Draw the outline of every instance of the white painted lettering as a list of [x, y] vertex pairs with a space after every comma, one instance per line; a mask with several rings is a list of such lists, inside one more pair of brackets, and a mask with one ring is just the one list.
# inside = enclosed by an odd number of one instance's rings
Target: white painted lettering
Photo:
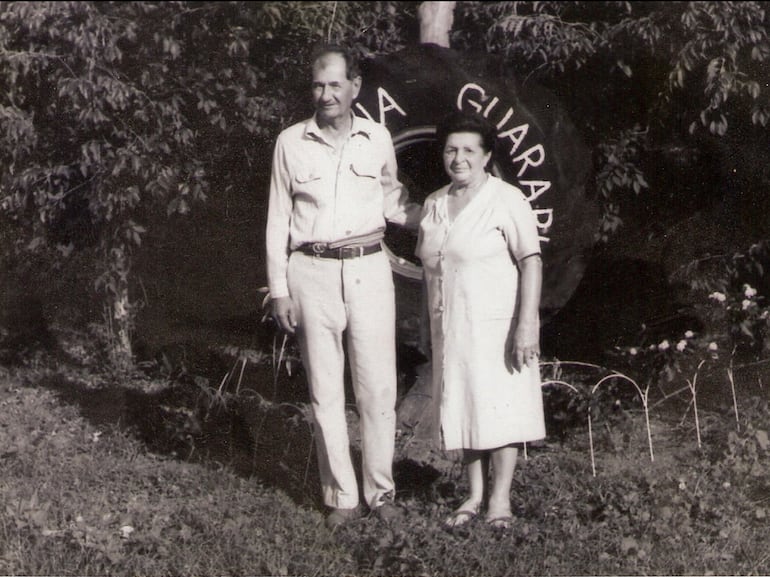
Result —
[[[378, 86], [378, 98], [380, 113], [380, 124], [385, 124], [385, 115], [387, 111], [396, 110], [403, 116], [407, 116], [407, 114], [389, 94], [384, 88]], [[389, 104], [385, 104], [386, 100]]]
[[485, 118], [489, 118], [489, 114], [490, 112], [495, 106], [499, 101], [499, 98], [496, 96], [494, 96], [489, 103], [482, 113]]
[[[550, 227], [553, 223], [553, 210], [551, 207], [546, 209], [533, 209], [537, 219], [537, 227], [543, 231], [543, 232], [547, 232]], [[545, 220], [541, 219], [544, 215]]]
[[496, 124], [496, 128], [498, 131], [501, 130], [504, 125], [509, 119], [513, 114], [513, 109], [509, 108], [506, 113], [502, 120]]
[[524, 124], [522, 125], [516, 126], [503, 132], [498, 134], [498, 138], [507, 138], [513, 143], [509, 153], [512, 157], [524, 139], [525, 139], [529, 129], [529, 124]]
[[526, 170], [529, 166], [536, 167], [541, 165], [545, 158], [545, 154], [543, 146], [540, 144], [531, 147], [519, 156], [514, 158], [512, 162], [518, 162], [523, 161], [523, 164], [516, 176], [520, 177]]
[[361, 103], [357, 102], [356, 101], [355, 107], [367, 118], [373, 122], [375, 122], [375, 120], [374, 119]]
[[551, 188], [551, 181], [535, 180], [521, 180], [518, 184], [528, 189], [528, 191], [523, 191], [528, 202], [532, 202]]
[[464, 100], [466, 91], [472, 90], [480, 94], [479, 95], [478, 99], [482, 102], [486, 100], [486, 94], [483, 88], [473, 83], [468, 83], [462, 87], [458, 94], [457, 103], [457, 110], [463, 110], [463, 103], [466, 102], [477, 112], [482, 112], [482, 106], [478, 101], [470, 99]]

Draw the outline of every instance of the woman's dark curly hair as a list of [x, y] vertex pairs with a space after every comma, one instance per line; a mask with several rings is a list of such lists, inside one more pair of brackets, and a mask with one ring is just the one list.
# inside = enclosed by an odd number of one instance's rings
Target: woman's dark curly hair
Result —
[[482, 147], [485, 152], [491, 152], [493, 157], [495, 152], [497, 136], [497, 131], [495, 126], [480, 114], [458, 111], [450, 114], [442, 119], [437, 126], [436, 138], [442, 151], [450, 134], [464, 132], [475, 133], [479, 135], [481, 139]]

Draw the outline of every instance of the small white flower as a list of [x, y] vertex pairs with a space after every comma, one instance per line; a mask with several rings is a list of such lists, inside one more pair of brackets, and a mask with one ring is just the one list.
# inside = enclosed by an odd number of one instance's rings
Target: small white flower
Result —
[[658, 348], [663, 351], [667, 350], [670, 346], [670, 344], [668, 340], [667, 339], [658, 344]]
[[742, 302], [742, 310], [746, 310], [752, 305], [752, 301], [748, 299], [744, 299]]
[[633, 356], [637, 355], [638, 351], [639, 350], [635, 347], [631, 347], [629, 350], [629, 354]]
[[676, 347], [677, 351], [681, 352], [684, 351], [687, 346], [687, 341], [683, 339], [677, 343]]
[[767, 309], [763, 311], [760, 316], [760, 319], [767, 319], [770, 314], [770, 310], [767, 310]]
[[688, 487], [687, 486], [684, 480], [680, 478], [678, 487], [680, 490], [684, 490]]
[[729, 481], [725, 481], [722, 485], [723, 488], [728, 489], [731, 487], [731, 483]]
[[757, 295], [757, 290], [749, 285], [748, 284], [744, 284], [744, 294], [746, 298], [751, 298]]
[[694, 337], [694, 332], [690, 330], [689, 330], [684, 333], [685, 338], [689, 339]]
[[714, 292], [709, 295], [709, 298], [715, 300], [720, 303], [725, 301], [726, 297], [723, 293], [719, 292]]
[[649, 350], [655, 350], [657, 349], [657, 345], [656, 344], [652, 344], [649, 346]]
[[128, 525], [125, 525], [120, 528], [121, 537], [125, 539], [127, 539], [135, 530], [132, 526]]
[[708, 350], [711, 351], [716, 351], [718, 350], [718, 346], [716, 342], [711, 342], [708, 346]]

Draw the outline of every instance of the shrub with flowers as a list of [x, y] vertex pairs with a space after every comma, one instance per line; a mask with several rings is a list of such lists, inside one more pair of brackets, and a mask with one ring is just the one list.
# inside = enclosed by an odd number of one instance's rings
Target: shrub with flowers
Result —
[[643, 389], [656, 387], [665, 393], [665, 384], [684, 378], [694, 378], [705, 362], [714, 363], [719, 361], [721, 352], [727, 348], [722, 337], [708, 333], [697, 333], [691, 329], [679, 335], [647, 344], [643, 343], [637, 346], [619, 347], [614, 352], [624, 360], [633, 376], [637, 378]]
[[699, 307], [700, 315], [713, 332], [723, 334], [730, 349], [735, 349], [737, 353], [759, 357], [770, 353], [770, 315], [767, 298], [770, 287], [770, 278], [765, 273], [770, 262], [770, 240], [751, 245], [747, 251], [727, 257], [711, 257], [694, 262], [681, 270], [681, 280], [685, 281], [696, 296], [707, 295], [706, 303], [701, 303]]
[[704, 365], [730, 364], [736, 355], [753, 362], [770, 354], [770, 307], [767, 299], [757, 287], [767, 286], [768, 280], [765, 276], [766, 265], [770, 263], [770, 242], [752, 245], [747, 252], [720, 259], [710, 258], [702, 260], [682, 269], [693, 296], [695, 311], [703, 327], [690, 329], [678, 334], [656, 335], [642, 325], [641, 342], [629, 346], [617, 347], [614, 353], [627, 364], [628, 368], [643, 386], [656, 386], [662, 389], [667, 382], [686, 380], [691, 387]]
[[719, 291], [712, 292], [709, 296], [721, 310], [726, 320], [729, 331], [729, 335], [736, 348], [758, 355], [770, 352], [770, 330], [770, 309], [765, 298], [759, 295], [757, 289], [744, 282], [741, 292], [725, 294]]

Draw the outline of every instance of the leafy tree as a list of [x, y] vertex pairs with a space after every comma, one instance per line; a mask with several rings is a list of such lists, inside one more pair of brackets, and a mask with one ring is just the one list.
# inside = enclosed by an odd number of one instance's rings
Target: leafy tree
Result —
[[671, 155], [683, 155], [727, 134], [729, 128], [746, 133], [748, 124], [765, 128], [770, 120], [770, 95], [766, 63], [769, 53], [767, 2], [460, 2], [453, 41], [458, 48], [481, 50], [502, 55], [523, 79], [533, 79], [557, 91], [595, 150], [599, 167], [596, 185], [605, 210], [600, 236], [604, 241], [620, 227], [622, 198], [637, 195], [649, 186], [641, 168], [646, 153], [664, 149]]
[[134, 301], [129, 294], [133, 260], [150, 223], [159, 214], [184, 215], [207, 196], [231, 185], [265, 164], [274, 134], [306, 109], [305, 94], [297, 90], [297, 79], [306, 76], [304, 57], [318, 41], [342, 39], [357, 43], [362, 53], [400, 48], [396, 3], [267, 2], [0, 2], [0, 82], [6, 88], [0, 96], [0, 158], [5, 169], [0, 179], [0, 205], [7, 233], [3, 244], [31, 254], [53, 249], [54, 259], [80, 254], [99, 264], [95, 272], [95, 286], [108, 297], [105, 318], [114, 339], [112, 349], [121, 364], [130, 360]]
[[[0, 161], [5, 169], [0, 176], [0, 243], [22, 254], [50, 252], [59, 260], [78, 256], [96, 264], [93, 281], [107, 298], [106, 318], [114, 329], [116, 357], [130, 360], [132, 316], [137, 303], [132, 294], [132, 264], [150, 225], [159, 226], [159, 218], [181, 218], [207, 197], [269, 171], [269, 155], [276, 132], [309, 112], [306, 88], [307, 57], [315, 44], [331, 40], [356, 47], [363, 56], [392, 52], [418, 41], [417, 2], [0, 2]], [[656, 150], [683, 157], [688, 150], [728, 140], [736, 129], [754, 125], [762, 139], [770, 116], [766, 63], [770, 51], [764, 2], [457, 2], [451, 47], [500, 55], [524, 82], [537, 81], [557, 92], [594, 149], [598, 168], [596, 188], [605, 208], [601, 236], [606, 239], [620, 228], [624, 202], [649, 188], [644, 162]], [[755, 178], [768, 181], [767, 168]]]
[[[26, 247], [31, 250], [54, 242], [64, 255], [74, 250], [94, 250], [103, 264], [95, 285], [110, 296], [108, 318], [115, 322], [115, 354], [130, 359], [131, 302], [128, 293], [132, 255], [147, 229], [140, 223], [147, 212], [162, 208], [169, 213], [185, 213], [193, 202], [206, 198], [209, 185], [204, 172], [214, 158], [210, 151], [201, 149], [205, 133], [213, 128], [226, 131], [228, 119], [212, 93], [229, 96], [236, 119], [247, 126], [265, 112], [258, 101], [243, 98], [244, 87], [257, 84], [251, 68], [213, 70], [200, 66], [205, 55], [189, 47], [196, 44], [201, 28], [187, 23], [212, 22], [224, 9], [195, 9], [175, 4], [69, 2], [65, 3], [5, 3], [0, 14], [3, 83], [6, 87], [0, 106], [3, 163], [7, 168], [2, 177], [3, 211], [32, 239]], [[229, 57], [235, 63], [241, 47], [238, 36], [208, 36], [202, 39], [217, 53], [205, 56]]]

